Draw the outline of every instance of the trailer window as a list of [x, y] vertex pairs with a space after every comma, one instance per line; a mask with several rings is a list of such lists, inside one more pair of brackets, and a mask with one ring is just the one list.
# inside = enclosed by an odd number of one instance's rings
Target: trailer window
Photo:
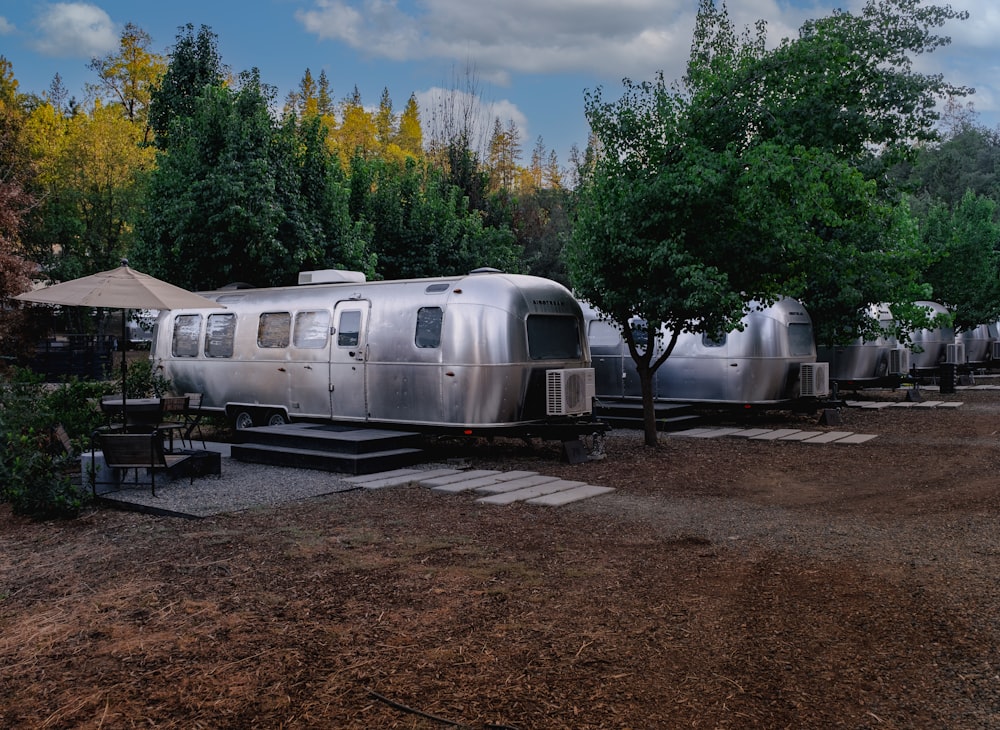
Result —
[[354, 347], [358, 346], [360, 339], [361, 310], [346, 310], [340, 313], [339, 325], [337, 329], [337, 345], [341, 347]]
[[233, 356], [236, 319], [235, 314], [214, 314], [208, 316], [206, 329], [205, 346], [205, 357], [229, 358]]
[[177, 357], [194, 357], [198, 355], [201, 324], [201, 315], [179, 315], [175, 318], [172, 339], [172, 356]]
[[443, 318], [443, 310], [439, 307], [421, 307], [417, 313], [417, 317], [415, 337], [415, 343], [418, 348], [435, 348], [440, 347]]
[[293, 336], [294, 347], [310, 349], [321, 349], [326, 347], [330, 324], [330, 313], [324, 310], [319, 311], [312, 311], [300, 312], [296, 315]]
[[621, 333], [618, 327], [610, 321], [602, 320], [592, 320], [589, 326], [589, 341], [592, 346], [618, 346], [621, 342]]
[[259, 320], [257, 343], [260, 348], [283, 348], [288, 346], [290, 333], [291, 317], [288, 312], [262, 313]]
[[716, 334], [702, 333], [702, 345], [707, 348], [716, 348], [725, 347], [727, 340], [727, 334]]
[[576, 318], [570, 316], [548, 315], [530, 315], [527, 319], [527, 328], [529, 357], [533, 360], [544, 360], [575, 359], [583, 356], [579, 330]]
[[790, 356], [808, 356], [813, 354], [813, 334], [811, 324], [789, 324], [788, 329]]

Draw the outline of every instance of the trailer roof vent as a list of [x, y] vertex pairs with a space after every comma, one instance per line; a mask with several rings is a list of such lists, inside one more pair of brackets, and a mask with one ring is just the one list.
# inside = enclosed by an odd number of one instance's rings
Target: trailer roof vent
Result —
[[324, 269], [326, 270], [305, 271], [299, 272], [298, 284], [303, 285], [337, 283], [363, 283], [367, 280], [365, 274], [362, 272], [334, 269]]
[[469, 273], [472, 274], [487, 274], [504, 273], [500, 270], [495, 268], [489, 267], [482, 267], [471, 270]]

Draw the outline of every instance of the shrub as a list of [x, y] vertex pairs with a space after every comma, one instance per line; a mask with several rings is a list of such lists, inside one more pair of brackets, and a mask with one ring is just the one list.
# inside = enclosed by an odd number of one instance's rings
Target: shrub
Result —
[[103, 421], [97, 400], [109, 391], [110, 384], [73, 379], [56, 386], [46, 385], [39, 376], [26, 369], [18, 369], [0, 383], [0, 500], [9, 502], [17, 513], [39, 518], [76, 516], [88, 502], [90, 491], [86, 489], [76, 461], [54, 435], [60, 424], [69, 435], [74, 451], [78, 453], [87, 447], [91, 433]]

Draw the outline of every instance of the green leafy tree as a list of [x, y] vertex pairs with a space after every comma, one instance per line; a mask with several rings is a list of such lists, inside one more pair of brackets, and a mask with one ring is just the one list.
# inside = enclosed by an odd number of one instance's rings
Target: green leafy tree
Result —
[[954, 324], [958, 330], [971, 329], [982, 323], [993, 323], [1000, 320], [1000, 225], [997, 221], [997, 201], [976, 194], [970, 189], [953, 208], [943, 201], [931, 206], [924, 221], [924, 234], [935, 261], [928, 267], [926, 276], [936, 299], [947, 305], [954, 315]]
[[206, 26], [201, 26], [196, 36], [193, 24], [188, 24], [180, 29], [170, 56], [169, 64], [159, 86], [151, 96], [149, 108], [149, 123], [156, 135], [156, 145], [162, 149], [168, 148], [171, 123], [175, 118], [190, 118], [194, 113], [197, 102], [207, 87], [212, 88], [223, 85], [228, 76], [228, 71], [222, 63], [218, 48], [218, 37]]
[[[652, 395], [652, 375], [670, 354], [680, 332], [722, 333], [737, 327], [749, 300], [770, 301], [784, 294], [805, 300], [822, 339], [845, 338], [871, 326], [863, 314], [868, 302], [909, 301], [920, 292], [919, 272], [925, 261], [916, 226], [906, 208], [891, 204], [864, 171], [874, 147], [895, 156], [914, 141], [931, 137], [937, 97], [963, 93], [938, 78], [912, 72], [910, 55], [932, 50], [944, 42], [930, 30], [959, 15], [946, 8], [924, 8], [909, 0], [870, 1], [858, 16], [842, 12], [804, 24], [798, 36], [769, 51], [763, 23], [739, 36], [712, 0], [701, 0], [687, 74], [682, 87], [669, 87], [660, 75], [654, 82], [627, 83], [619, 101], [606, 104], [599, 90], [586, 96], [586, 113], [597, 141], [596, 160], [582, 187], [574, 238], [567, 252], [570, 277], [577, 292], [621, 326], [642, 385], [646, 444], [657, 445]], [[652, 346], [664, 325], [673, 335], [655, 360]]]
[[241, 75], [240, 89], [234, 90], [222, 85], [206, 86], [192, 104], [190, 116], [175, 116], [170, 125], [169, 148], [158, 155], [158, 166], [151, 178], [149, 205], [141, 227], [142, 246], [137, 246], [136, 262], [154, 274], [186, 288], [203, 289], [238, 281], [262, 285], [287, 283], [294, 257], [278, 236], [283, 213], [272, 157], [273, 123], [269, 110], [273, 94], [261, 84], [256, 70]]
[[517, 273], [522, 268], [520, 251], [509, 230], [484, 226], [480, 215], [470, 208], [461, 190], [448, 182], [438, 169], [411, 159], [401, 167], [378, 158], [369, 160], [355, 156], [351, 169], [351, 209], [354, 220], [372, 226], [374, 240], [378, 242], [378, 274], [384, 278], [404, 278], [463, 273], [478, 267], [489, 266]]

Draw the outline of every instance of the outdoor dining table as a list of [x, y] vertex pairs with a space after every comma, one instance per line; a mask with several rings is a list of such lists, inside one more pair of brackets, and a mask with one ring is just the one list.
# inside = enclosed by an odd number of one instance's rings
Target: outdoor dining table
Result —
[[[145, 398], [128, 398], [125, 402], [124, 412], [126, 417], [124, 425], [125, 429], [140, 428], [144, 430], [153, 430], [160, 424], [162, 415], [162, 407], [160, 397], [147, 397]], [[123, 411], [122, 397], [109, 397], [101, 400], [100, 406], [108, 420], [107, 426], [111, 427], [116, 417], [120, 425]]]

